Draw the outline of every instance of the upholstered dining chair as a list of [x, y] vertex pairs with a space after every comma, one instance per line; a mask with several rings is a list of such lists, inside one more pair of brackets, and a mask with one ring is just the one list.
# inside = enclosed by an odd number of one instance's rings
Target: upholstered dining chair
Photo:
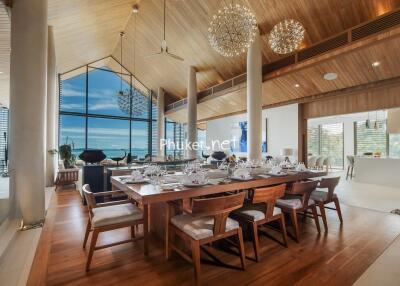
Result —
[[[240, 208], [243, 204], [245, 193], [242, 192], [237, 194], [210, 198], [195, 199], [191, 200], [191, 208], [186, 210], [190, 213], [185, 213], [174, 216], [170, 219], [169, 227], [170, 231], [167, 240], [167, 249], [169, 258], [172, 250], [176, 252], [186, 260], [193, 264], [195, 272], [195, 277], [196, 285], [201, 285], [200, 266], [200, 247], [205, 244], [232, 236], [237, 236], [238, 241], [238, 245], [242, 269], [245, 270], [245, 256], [242, 229], [237, 221], [227, 217], [232, 211]], [[175, 234], [184, 241], [189, 241], [192, 254], [191, 258], [172, 241]]]
[[[145, 239], [144, 248], [145, 255], [147, 252], [147, 233], [145, 230], [143, 236], [136, 236], [134, 227], [144, 223], [143, 213], [141, 209], [134, 205], [131, 200], [114, 201], [106, 203], [96, 203], [95, 198], [99, 196], [107, 196], [116, 194], [118, 191], [96, 193], [92, 193], [88, 184], [85, 184], [82, 189], [87, 202], [89, 213], [89, 217], [83, 244], [83, 248], [85, 249], [89, 234], [92, 230], [92, 234], [86, 266], [86, 271], [89, 270], [94, 251], [97, 250], [121, 244], [135, 241], [141, 239]], [[126, 227], [131, 227], [131, 238], [127, 240], [99, 246], [96, 246], [97, 240], [99, 234], [98, 233]]]
[[283, 241], [283, 243], [287, 248], [287, 236], [284, 216], [280, 208], [275, 207], [276, 200], [284, 196], [286, 187], [286, 184], [276, 186], [254, 189], [250, 197], [252, 203], [244, 204], [242, 208], [236, 210], [231, 213], [231, 217], [241, 222], [247, 223], [252, 226], [253, 236], [253, 244], [256, 262], [258, 262], [260, 257], [259, 250], [258, 228], [263, 226], [271, 222], [275, 221], [279, 222]]
[[[325, 230], [328, 230], [327, 220], [325, 210], [325, 208], [330, 209], [336, 210], [340, 221], [342, 224], [343, 222], [338, 196], [334, 192], [334, 191], [339, 182], [340, 177], [331, 177], [329, 178], [322, 178], [319, 182], [316, 190], [312, 192], [310, 198], [315, 201], [316, 205], [318, 205], [324, 225]], [[327, 207], [325, 205], [333, 202], [335, 204], [335, 208]], [[327, 189], [327, 191], [323, 191], [323, 189]]]
[[325, 157], [323, 156], [319, 156], [316, 161], [316, 168], [320, 170], [321, 169], [323, 169], [323, 165], [324, 167], [323, 163], [325, 159]]
[[316, 163], [318, 156], [310, 156], [308, 159], [308, 168], [313, 169], [316, 167]]
[[310, 208], [319, 234], [320, 230], [319, 220], [316, 207], [314, 200], [310, 199], [311, 194], [316, 188], [318, 184], [318, 181], [302, 181], [300, 182], [293, 183], [292, 187], [287, 191], [285, 196], [281, 199], [277, 199], [276, 206], [280, 208], [285, 213], [290, 214], [292, 224], [294, 228], [294, 236], [297, 243], [300, 239], [300, 234], [298, 221], [297, 214], [307, 215], [307, 212]]
[[346, 180], [348, 180], [349, 174], [351, 179], [353, 178], [354, 164], [355, 161], [354, 156], [350, 155], [349, 155], [345, 158], [347, 158], [348, 167], [347, 169]]

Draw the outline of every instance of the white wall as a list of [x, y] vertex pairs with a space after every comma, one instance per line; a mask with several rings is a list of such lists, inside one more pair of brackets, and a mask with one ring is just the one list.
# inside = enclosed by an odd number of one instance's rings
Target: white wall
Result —
[[[268, 155], [276, 156], [280, 156], [280, 150], [283, 148], [293, 148], [297, 150], [298, 146], [298, 103], [285, 106], [263, 110], [262, 115], [263, 120], [262, 125], [263, 131], [266, 128], [265, 123], [267, 117], [267, 141]], [[222, 141], [231, 139], [231, 127], [233, 123], [235, 123], [247, 120], [246, 113], [236, 115], [213, 120], [207, 122], [207, 131], [206, 136], [207, 146], [211, 146], [211, 142], [217, 140]], [[243, 153], [239, 153], [238, 156], [247, 156]]]

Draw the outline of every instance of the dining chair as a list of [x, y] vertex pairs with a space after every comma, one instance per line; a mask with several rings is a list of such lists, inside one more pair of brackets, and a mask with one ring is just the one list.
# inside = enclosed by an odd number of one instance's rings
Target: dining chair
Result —
[[348, 166], [347, 171], [346, 180], [348, 180], [349, 174], [351, 179], [353, 178], [354, 164], [355, 161], [354, 156], [350, 155], [348, 155], [347, 157], [346, 155]]
[[[222, 239], [233, 236], [237, 236], [239, 253], [241, 262], [241, 268], [245, 270], [245, 256], [242, 229], [237, 221], [227, 217], [232, 211], [240, 208], [243, 204], [245, 193], [243, 192], [237, 194], [217, 197], [200, 199], [196, 198], [191, 200], [191, 209], [186, 209], [187, 213], [180, 214], [172, 217], [169, 223], [169, 234], [167, 238], [167, 256], [168, 258], [173, 250], [183, 258], [193, 264], [195, 272], [195, 277], [196, 285], [201, 285], [200, 266], [200, 248], [204, 245]], [[189, 241], [192, 254], [191, 258], [173, 243], [173, 238], [176, 235], [184, 241]]]
[[72, 169], [67, 169], [59, 170], [55, 181], [54, 183], [55, 187], [56, 185], [55, 192], [64, 186], [69, 185], [75, 185], [75, 190], [79, 179], [79, 170], [78, 168], [74, 168]]
[[293, 183], [292, 187], [287, 191], [285, 196], [281, 199], [277, 199], [276, 206], [280, 208], [285, 213], [290, 214], [292, 224], [294, 228], [294, 235], [296, 242], [299, 242], [300, 236], [298, 220], [297, 215], [307, 215], [307, 211], [311, 209], [318, 233], [320, 233], [320, 228], [317, 210], [314, 200], [310, 199], [311, 194], [316, 188], [318, 184], [318, 181], [303, 181], [299, 182]]
[[275, 221], [279, 222], [283, 241], [283, 243], [287, 248], [287, 236], [284, 216], [280, 208], [275, 207], [276, 200], [284, 196], [286, 187], [285, 183], [276, 186], [254, 189], [250, 196], [251, 203], [244, 204], [243, 207], [232, 212], [230, 216], [240, 222], [244, 222], [252, 226], [253, 236], [253, 244], [255, 256], [255, 260], [258, 262], [260, 257], [259, 250], [258, 228], [263, 231], [262, 227], [267, 224]]
[[316, 161], [316, 168], [320, 170], [321, 169], [323, 169], [323, 164], [325, 157], [323, 156], [319, 156]]
[[[89, 184], [85, 184], [82, 188], [87, 202], [89, 213], [89, 217], [86, 230], [83, 245], [84, 250], [90, 233], [92, 232], [91, 242], [86, 265], [86, 271], [89, 270], [94, 251], [97, 250], [143, 239], [145, 240], [144, 252], [147, 253], [147, 235], [145, 231], [143, 236], [136, 236], [134, 227], [144, 223], [143, 213], [142, 210], [132, 203], [132, 201], [128, 199], [103, 203], [96, 203], [96, 197], [101, 196], [109, 196], [115, 194], [120, 191], [101, 192], [95, 193], [91, 192]], [[97, 246], [96, 245], [99, 233], [126, 227], [131, 227], [131, 238], [123, 241]]]
[[328, 172], [330, 168], [332, 171], [332, 165], [334, 161], [333, 157], [329, 156], [325, 158], [323, 164], [323, 166], [325, 166], [327, 172]]
[[[340, 205], [339, 200], [337, 196], [334, 192], [336, 187], [339, 183], [340, 177], [332, 177], [330, 178], [322, 178], [318, 183], [317, 189], [311, 193], [310, 198], [315, 201], [316, 205], [319, 207], [321, 216], [324, 224], [325, 231], [329, 230], [328, 229], [327, 220], [325, 210], [325, 208], [329, 209], [336, 210], [340, 221], [342, 224], [343, 222]], [[335, 204], [335, 208], [327, 207], [325, 205], [333, 202]], [[323, 191], [322, 189], [327, 189], [327, 191]]]
[[308, 159], [308, 165], [307, 167], [311, 169], [314, 169], [316, 167], [316, 163], [318, 156], [310, 156]]

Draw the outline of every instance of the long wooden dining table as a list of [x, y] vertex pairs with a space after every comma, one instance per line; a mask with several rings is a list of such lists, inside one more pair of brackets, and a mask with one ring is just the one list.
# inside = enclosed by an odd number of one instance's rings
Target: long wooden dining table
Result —
[[[293, 172], [283, 176], [276, 176], [254, 175], [252, 180], [244, 181], [240, 181], [232, 180], [228, 182], [224, 182], [214, 185], [208, 185], [196, 187], [186, 187], [182, 185], [176, 186], [169, 189], [161, 188], [159, 186], [148, 183], [142, 184], [131, 184], [124, 181], [125, 176], [111, 176], [112, 190], [122, 190], [128, 197], [139, 203], [143, 209], [144, 217], [144, 235], [148, 235], [149, 230], [165, 241], [168, 236], [168, 225], [170, 217], [170, 209], [168, 202], [181, 200], [227, 192], [231, 192], [288, 183], [325, 176], [328, 172], [320, 171], [309, 171], [307, 172]], [[148, 248], [147, 244], [144, 248]]]

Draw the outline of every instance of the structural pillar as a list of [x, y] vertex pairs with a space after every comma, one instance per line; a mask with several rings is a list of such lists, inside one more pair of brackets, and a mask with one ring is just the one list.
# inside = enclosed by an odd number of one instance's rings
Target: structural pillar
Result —
[[10, 76], [10, 190], [16, 198], [17, 216], [21, 216], [25, 229], [43, 223], [45, 212], [45, 126], [47, 86], [47, 42], [48, 38], [47, 11], [47, 0], [18, 0], [13, 2], [11, 17], [11, 53]]
[[262, 61], [260, 43], [259, 32], [257, 32], [256, 38], [249, 48], [247, 55], [247, 151], [249, 160], [261, 160], [262, 150]]
[[[191, 146], [195, 142], [197, 142], [197, 87], [196, 72], [194, 67], [190, 65], [189, 70], [188, 84], [187, 95], [187, 137], [188, 145]], [[197, 157], [196, 154], [197, 150], [189, 149], [187, 152], [187, 157], [191, 159]]]
[[157, 156], [161, 158], [164, 157], [165, 153], [165, 147], [161, 144], [161, 140], [166, 138], [165, 137], [165, 103], [164, 99], [165, 95], [164, 89], [161, 87], [158, 88], [157, 104], [157, 108], [158, 112], [157, 117]]
[[56, 149], [55, 138], [55, 133], [56, 127], [55, 123], [56, 119], [56, 83], [57, 79], [56, 72], [56, 62], [55, 51], [54, 38], [53, 27], [49, 25], [48, 30], [48, 46], [47, 69], [47, 95], [46, 110], [47, 108], [46, 119], [47, 124], [46, 129], [46, 163], [46, 186], [49, 187], [54, 185], [55, 173], [55, 162], [56, 156], [48, 151]]

